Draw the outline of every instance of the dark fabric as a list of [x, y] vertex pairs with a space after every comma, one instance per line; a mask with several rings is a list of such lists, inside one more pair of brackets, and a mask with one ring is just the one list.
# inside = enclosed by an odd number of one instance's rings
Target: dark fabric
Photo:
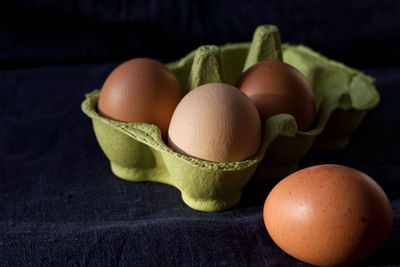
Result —
[[385, 245], [362, 265], [400, 265], [400, 122], [398, 104], [400, 100], [399, 29], [399, 1], [255, 1], [249, 3], [242, 1], [66, 1], [55, 5], [55, 1], [8, 1], [0, 4], [0, 169], [0, 266], [75, 266], [127, 265], [132, 266], [160, 265], [165, 266], [244, 266], [308, 266], [279, 249], [268, 236], [262, 221], [262, 206], [269, 191], [279, 180], [252, 180], [245, 188], [241, 202], [234, 208], [222, 212], [206, 213], [192, 210], [182, 202], [179, 191], [171, 186], [155, 183], [134, 183], [120, 180], [112, 174], [107, 160], [98, 145], [93, 132], [91, 122], [79, 109], [85, 93], [100, 87], [108, 74], [120, 61], [136, 56], [152, 56], [168, 61], [183, 56], [190, 50], [204, 43], [220, 44], [226, 42], [249, 41], [256, 24], [275, 23], [281, 28], [283, 42], [303, 43], [349, 65], [360, 68], [368, 74], [376, 78], [376, 85], [381, 95], [380, 106], [369, 112], [346, 149], [335, 151], [311, 151], [301, 160], [301, 167], [325, 163], [336, 163], [351, 166], [365, 172], [375, 179], [387, 193], [394, 211], [393, 230]]
[[312, 0], [292, 0], [288, 1], [272, 0], [255, 0], [251, 1], [235, 0], [228, 1], [180, 0], [165, 1], [157, 0], [144, 1], [138, 0], [72, 0], [63, 2], [50, 0], [2, 0], [0, 4], [0, 61], [9, 64], [33, 63], [37, 60], [56, 61], [75, 61], [123, 60], [127, 58], [142, 56], [164, 58], [168, 61], [179, 58], [201, 44], [223, 44], [227, 42], [236, 42], [249, 41], [255, 28], [261, 24], [274, 24], [278, 26], [284, 42], [303, 43], [330, 57], [353, 64], [369, 66], [393, 64], [400, 61], [400, 2], [395, 0], [328, 0], [324, 1]]

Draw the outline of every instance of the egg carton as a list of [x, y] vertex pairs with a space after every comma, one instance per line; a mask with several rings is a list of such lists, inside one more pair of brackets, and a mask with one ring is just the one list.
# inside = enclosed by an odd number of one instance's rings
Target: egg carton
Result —
[[272, 25], [263, 25], [256, 29], [251, 43], [232, 43], [221, 46], [209, 45], [201, 46], [178, 61], [166, 65], [177, 77], [185, 93], [203, 84], [213, 82], [222, 82], [234, 85], [241, 73], [257, 62], [269, 59], [282, 60], [298, 69], [309, 81], [314, 91], [316, 107], [318, 112], [316, 126], [308, 131], [299, 131], [294, 117], [288, 114], [279, 114], [269, 118], [263, 128], [263, 139], [258, 153], [249, 159], [238, 162], [216, 163], [190, 157], [175, 152], [163, 142], [159, 128], [152, 124], [119, 122], [102, 117], [97, 113], [97, 104], [100, 91], [96, 90], [88, 94], [82, 104], [82, 111], [92, 119], [95, 135], [106, 156], [110, 161], [112, 171], [116, 176], [129, 181], [148, 181], [164, 183], [174, 186], [180, 190], [183, 201], [191, 208], [202, 211], [216, 211], [230, 208], [239, 202], [242, 189], [253, 176], [257, 178], [283, 177], [296, 170], [300, 159], [310, 148], [323, 149], [336, 149], [345, 147], [349, 141], [350, 135], [360, 124], [367, 110], [374, 108], [379, 103], [379, 96], [372, 78], [355, 69], [350, 68], [341, 63], [331, 60], [303, 45], [281, 44], [278, 28]]

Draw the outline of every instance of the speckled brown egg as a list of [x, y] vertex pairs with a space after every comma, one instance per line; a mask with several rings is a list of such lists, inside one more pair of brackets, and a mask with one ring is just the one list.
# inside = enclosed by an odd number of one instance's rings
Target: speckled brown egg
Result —
[[269, 194], [264, 205], [264, 220], [268, 233], [277, 245], [286, 252], [296, 258], [315, 265], [326, 266], [335, 266], [352, 264], [363, 260], [375, 252], [386, 240], [391, 230], [392, 224], [392, 211], [390, 203], [385, 193], [377, 183], [366, 174], [355, 169], [339, 165], [320, 165], [300, 170], [290, 175], [278, 183]]
[[257, 111], [254, 105], [248, 97], [236, 87], [222, 83], [208, 83], [194, 89], [187, 94], [179, 103], [172, 117], [168, 134], [168, 144], [175, 151], [188, 156], [215, 162], [232, 162], [245, 160], [257, 153], [261, 142], [261, 122]]
[[314, 124], [316, 115], [315, 103], [313, 91], [307, 79], [296, 69], [288, 64], [279, 61], [267, 60], [254, 65], [242, 74], [238, 80], [237, 85], [255, 104], [260, 114], [261, 119], [263, 123], [271, 116], [281, 113], [286, 113], [292, 115], [296, 120], [299, 130], [306, 131], [312, 128]]
[[140, 122], [153, 124], [159, 127], [164, 138], [166, 137], [170, 120], [174, 110], [181, 98], [181, 90], [179, 82], [173, 73], [159, 61], [147, 58], [136, 58], [123, 63], [113, 70], [104, 83], [98, 101], [98, 111], [100, 115], [115, 120], [126, 122]]

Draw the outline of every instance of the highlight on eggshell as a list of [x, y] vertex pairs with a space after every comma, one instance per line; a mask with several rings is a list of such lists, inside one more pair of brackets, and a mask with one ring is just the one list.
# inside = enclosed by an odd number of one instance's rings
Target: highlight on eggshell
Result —
[[156, 60], [148, 58], [136, 58], [125, 62], [120, 65], [112, 71], [105, 81], [100, 93], [98, 104], [98, 110], [99, 114], [110, 119], [126, 122], [139, 122], [153, 124], [159, 127], [164, 138], [166, 139], [169, 123], [174, 110], [182, 96], [181, 88], [178, 80], [174, 74], [164, 65], [160, 62]]
[[382, 188], [369, 176], [358, 170], [340, 165], [333, 165], [329, 164], [310, 167], [298, 171], [281, 180], [270, 192], [265, 202], [263, 216], [266, 228], [273, 241], [283, 250], [293, 257], [308, 263], [321, 266], [339, 266], [353, 264], [364, 260], [375, 252], [384, 244], [390, 233], [392, 226], [392, 210], [390, 202]]
[[233, 162], [245, 160], [255, 155], [258, 151], [261, 141], [261, 122], [256, 108], [249, 98], [236, 87], [222, 83], [208, 83], [194, 89], [184, 96], [174, 111], [169, 128], [168, 135], [168, 144], [176, 152], [192, 157], [209, 161], [220, 162]]
[[272, 116], [281, 113], [285, 113], [293, 115], [296, 120], [299, 130], [304, 131], [310, 130], [314, 125], [316, 114], [316, 110], [313, 90], [305, 77], [296, 69], [290, 65], [280, 61], [268, 60], [257, 63], [243, 73], [239, 78], [236, 84], [255, 104], [259, 112], [263, 124]]

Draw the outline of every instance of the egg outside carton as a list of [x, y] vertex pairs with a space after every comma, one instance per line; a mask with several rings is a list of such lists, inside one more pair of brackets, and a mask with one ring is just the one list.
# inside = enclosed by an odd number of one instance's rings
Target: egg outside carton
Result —
[[268, 119], [263, 128], [263, 139], [258, 153], [246, 161], [220, 163], [205, 161], [176, 153], [163, 142], [160, 131], [155, 125], [140, 123], [127, 123], [115, 121], [102, 117], [97, 112], [98, 89], [87, 95], [81, 107], [83, 112], [91, 118], [98, 142], [111, 164], [111, 169], [116, 176], [129, 181], [150, 181], [164, 183], [174, 186], [180, 190], [184, 202], [191, 208], [202, 211], [216, 211], [230, 208], [239, 202], [242, 190], [252, 176], [258, 178], [283, 177], [297, 170], [299, 161], [309, 149], [336, 149], [345, 147], [349, 141], [350, 135], [360, 124], [367, 110], [374, 108], [379, 102], [379, 95], [373, 84], [374, 79], [357, 70], [348, 67], [341, 63], [331, 60], [303, 45], [281, 44], [278, 28], [272, 25], [261, 25], [256, 30], [251, 43], [232, 43], [221, 46], [207, 45], [199, 47], [180, 60], [166, 65], [177, 77], [185, 93], [205, 83], [224, 82], [233, 85], [242, 72], [259, 61], [268, 60], [282, 60], [296, 68], [308, 79], [314, 91], [318, 114], [315, 127], [306, 132], [298, 131], [294, 117], [288, 114], [278, 114]]

